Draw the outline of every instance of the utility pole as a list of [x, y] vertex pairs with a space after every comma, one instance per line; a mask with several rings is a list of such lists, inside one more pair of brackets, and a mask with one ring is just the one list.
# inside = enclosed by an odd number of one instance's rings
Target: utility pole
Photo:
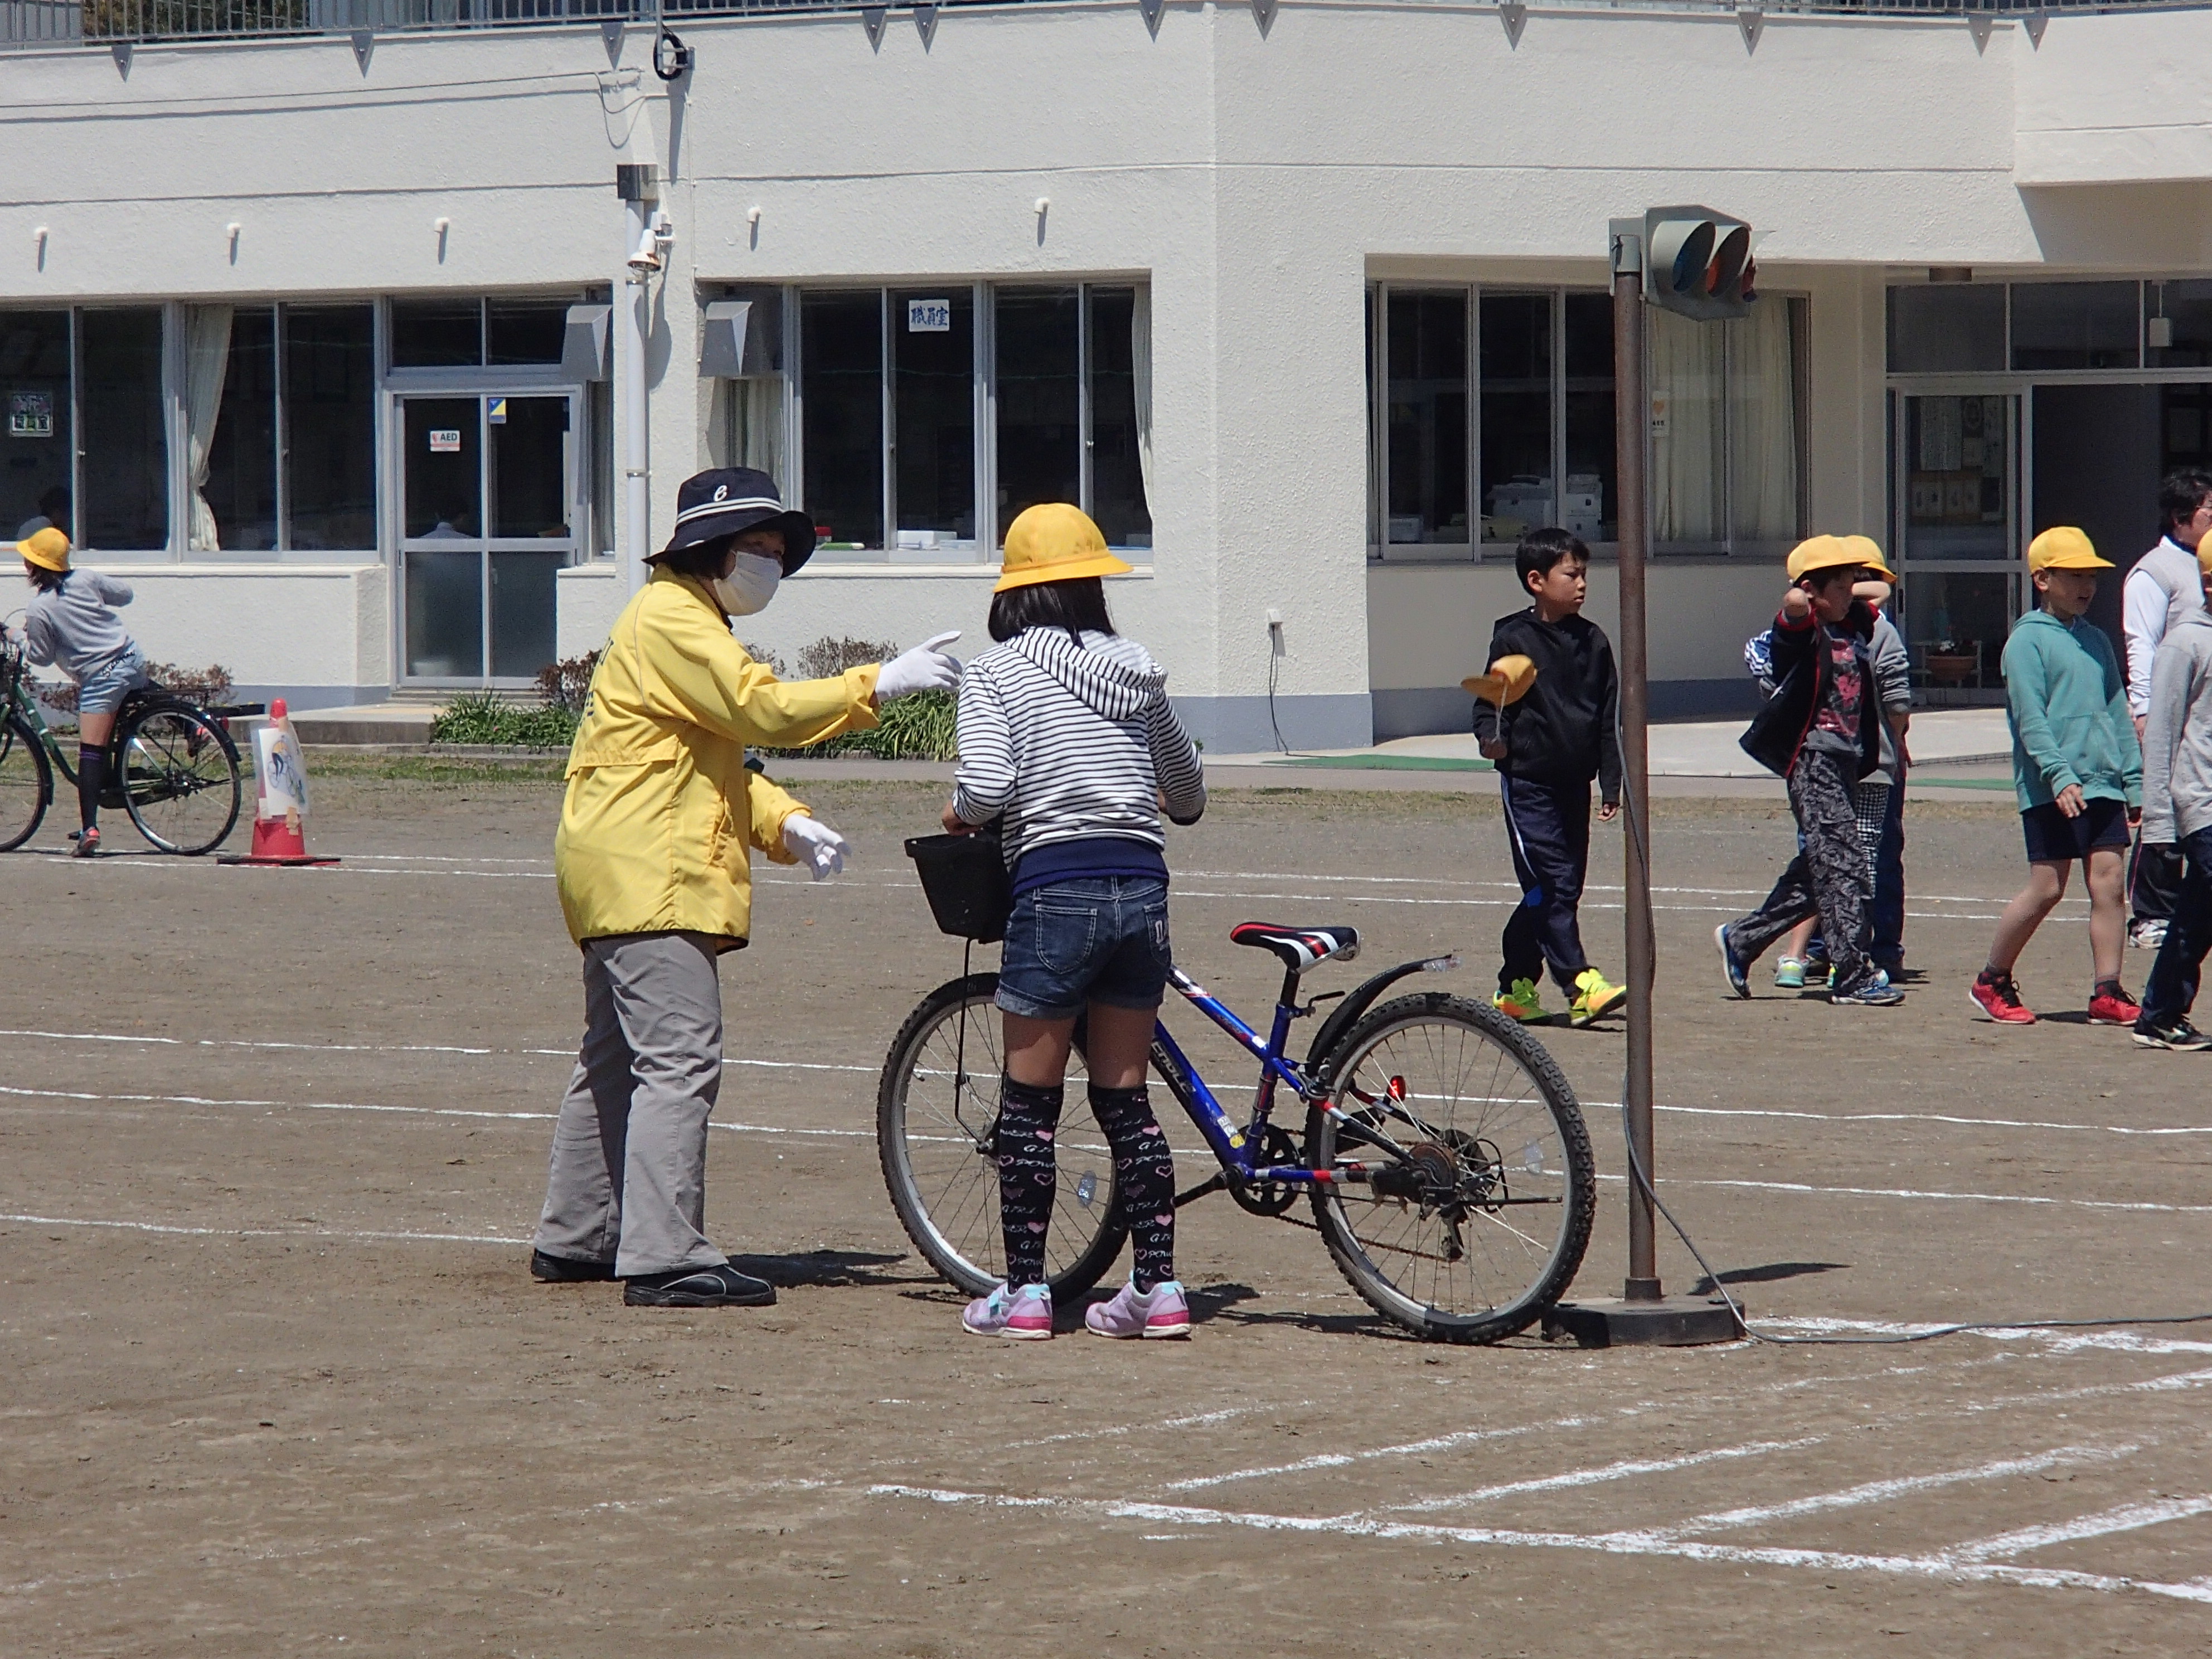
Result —
[[1655, 1200], [1645, 1182], [1654, 1180], [1652, 998], [1656, 962], [1650, 900], [1646, 562], [1649, 544], [1649, 494], [1646, 479], [1650, 404], [1644, 386], [1645, 219], [1610, 221], [1608, 240], [1613, 307], [1620, 742], [1624, 772], [1626, 1066], [1622, 1108], [1630, 1158], [1628, 1267], [1622, 1297], [1559, 1304], [1543, 1316], [1545, 1336], [1571, 1334], [1583, 1346], [1690, 1346], [1735, 1340], [1744, 1334], [1735, 1313], [1719, 1296], [1665, 1297], [1656, 1267]]

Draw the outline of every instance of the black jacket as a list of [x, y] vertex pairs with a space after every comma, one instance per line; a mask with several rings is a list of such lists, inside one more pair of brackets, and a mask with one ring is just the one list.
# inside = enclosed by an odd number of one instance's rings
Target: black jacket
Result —
[[1602, 629], [1577, 614], [1546, 624], [1531, 607], [1496, 622], [1486, 666], [1509, 654], [1525, 654], [1534, 662], [1538, 674], [1529, 693], [1502, 711], [1479, 697], [1474, 707], [1473, 731], [1485, 744], [1502, 736], [1509, 752], [1498, 764], [1501, 773], [1547, 781], [1573, 783], [1598, 778], [1602, 801], [1614, 805], [1620, 800], [1622, 768], [1615, 727], [1619, 684], [1610, 645]]
[[[1809, 617], [1806, 624], [1792, 627], [1778, 613], [1771, 635], [1771, 659], [1777, 690], [1755, 715], [1739, 743], [1747, 755], [1777, 774], [1786, 777], [1813, 726], [1831, 669], [1827, 652], [1818, 647], [1820, 629]], [[1861, 707], [1859, 765], [1855, 777], [1863, 779], [1878, 768], [1881, 744], [1879, 702], [1870, 653], [1874, 619], [1871, 609], [1856, 599], [1844, 622], [1834, 626], [1852, 636], [1864, 688]]]

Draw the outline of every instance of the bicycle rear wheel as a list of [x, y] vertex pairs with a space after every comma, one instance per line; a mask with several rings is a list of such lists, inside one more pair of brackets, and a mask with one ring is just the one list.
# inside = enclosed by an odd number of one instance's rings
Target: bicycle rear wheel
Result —
[[[887, 1056], [878, 1091], [878, 1156], [892, 1205], [915, 1249], [946, 1279], [969, 1295], [983, 1295], [1005, 1277], [994, 1142], [1003, 1063], [1000, 1017], [994, 1003], [998, 975], [982, 973], [948, 982], [932, 992], [905, 1021]], [[1046, 1271], [1056, 1298], [1073, 1297], [1091, 1288], [1109, 1271], [1123, 1243], [1111, 1151], [1091, 1110], [1079, 1053], [1072, 1055], [1056, 1144], [1058, 1189], [1047, 1241]]]
[[187, 855], [204, 854], [220, 845], [236, 823], [241, 796], [240, 758], [227, 733], [211, 718], [186, 704], [173, 702], [147, 708], [131, 719], [118, 744], [124, 801], [131, 817], [145, 838], [161, 851]]
[[1571, 1284], [1588, 1243], [1595, 1198], [1593, 1157], [1577, 1103], [1551, 1056], [1514, 1022], [1467, 1000], [1432, 992], [1390, 1000], [1358, 1020], [1323, 1062], [1334, 1112], [1310, 1108], [1306, 1152], [1310, 1168], [1364, 1167], [1364, 1178], [1316, 1187], [1313, 1212], [1333, 1257], [1354, 1289], [1382, 1316], [1430, 1339], [1491, 1343], [1525, 1328]]
[[53, 785], [51, 764], [34, 732], [12, 717], [0, 725], [0, 852], [12, 851], [26, 843], [35, 833], [52, 798]]

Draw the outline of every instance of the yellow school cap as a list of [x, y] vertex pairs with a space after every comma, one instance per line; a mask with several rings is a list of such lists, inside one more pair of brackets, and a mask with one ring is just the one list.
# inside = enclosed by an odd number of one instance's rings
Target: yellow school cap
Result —
[[1537, 668], [1532, 659], [1524, 654], [1514, 653], [1499, 658], [1485, 673], [1462, 679], [1462, 689], [1477, 697], [1491, 702], [1501, 708], [1522, 698], [1532, 687], [1537, 677]]
[[1009, 527], [1006, 538], [1002, 574], [993, 591], [998, 592], [1031, 584], [1127, 573], [1133, 567], [1109, 553], [1102, 532], [1091, 518], [1073, 505], [1040, 502], [1021, 512]]
[[[1865, 553], [1851, 545], [1853, 541], [1868, 541], [1863, 538], [1847, 538], [1819, 534], [1799, 543], [1788, 556], [1786, 567], [1789, 578], [1794, 582], [1816, 570], [1859, 567], [1869, 563]], [[1875, 562], [1880, 560], [1879, 549], [1873, 550]]]
[[2116, 568], [2113, 563], [2098, 556], [2089, 538], [2078, 527], [2064, 526], [2046, 530], [2032, 539], [2027, 554], [2030, 573], [2050, 569], [2073, 569], [2091, 570]]
[[70, 543], [66, 535], [58, 528], [47, 526], [16, 544], [16, 552], [30, 563], [52, 572], [66, 572], [69, 568]]
[[1887, 565], [1881, 547], [1872, 538], [1864, 535], [1854, 534], [1838, 538], [1859, 556], [1859, 562], [1871, 573], [1893, 586], [1897, 585], [1899, 579]]

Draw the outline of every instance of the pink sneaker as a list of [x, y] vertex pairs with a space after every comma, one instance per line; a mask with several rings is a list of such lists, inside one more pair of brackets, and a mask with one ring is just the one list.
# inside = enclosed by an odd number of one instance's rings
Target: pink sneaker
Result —
[[1169, 1280], [1158, 1283], [1150, 1292], [1139, 1293], [1132, 1280], [1106, 1304], [1092, 1304], [1085, 1311], [1085, 1324], [1092, 1334], [1111, 1338], [1188, 1339], [1192, 1326], [1184, 1290], [1178, 1280]]
[[1053, 1338], [1053, 1305], [1048, 1285], [1030, 1284], [1012, 1291], [1002, 1282], [984, 1297], [972, 1301], [963, 1311], [962, 1321], [964, 1329], [973, 1334], [1033, 1340]]

